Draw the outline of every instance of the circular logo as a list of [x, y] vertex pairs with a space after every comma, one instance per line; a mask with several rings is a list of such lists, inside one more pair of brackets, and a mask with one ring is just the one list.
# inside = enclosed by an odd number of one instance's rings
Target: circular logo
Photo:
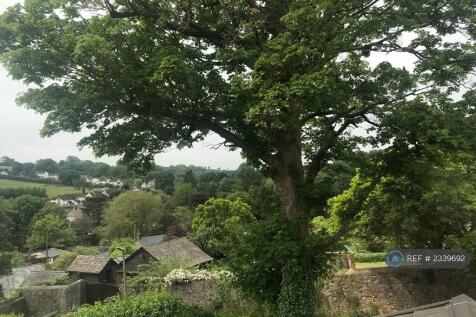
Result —
[[403, 265], [405, 260], [404, 255], [402, 251], [397, 249], [396, 249], [389, 251], [386, 256], [386, 262], [389, 267], [395, 268], [399, 267]]

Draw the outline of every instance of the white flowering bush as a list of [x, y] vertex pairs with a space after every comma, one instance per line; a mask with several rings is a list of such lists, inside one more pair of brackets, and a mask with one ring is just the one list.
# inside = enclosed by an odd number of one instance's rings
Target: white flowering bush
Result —
[[228, 271], [223, 270], [214, 272], [212, 272], [205, 270], [200, 270], [193, 272], [192, 271], [180, 268], [181, 269], [175, 269], [165, 276], [164, 281], [167, 285], [170, 285], [180, 283], [187, 283], [193, 281], [216, 280], [233, 277], [232, 273]]

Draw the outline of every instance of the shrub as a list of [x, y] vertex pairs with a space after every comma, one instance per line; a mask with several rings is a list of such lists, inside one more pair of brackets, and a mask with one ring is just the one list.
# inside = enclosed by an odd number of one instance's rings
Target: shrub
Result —
[[67, 315], [71, 317], [101, 317], [105, 316], [112, 317], [141, 317], [145, 316], [150, 317], [212, 317], [213, 314], [197, 306], [190, 305], [185, 303], [179, 299], [165, 292], [148, 292], [138, 295], [132, 296], [122, 299], [118, 297], [113, 297], [102, 303], [98, 303], [95, 305], [86, 305], [81, 307], [76, 311]]
[[385, 261], [385, 259], [386, 253], [380, 252], [376, 253], [355, 253], [354, 256], [356, 262], [364, 263], [373, 262], [381, 262]]

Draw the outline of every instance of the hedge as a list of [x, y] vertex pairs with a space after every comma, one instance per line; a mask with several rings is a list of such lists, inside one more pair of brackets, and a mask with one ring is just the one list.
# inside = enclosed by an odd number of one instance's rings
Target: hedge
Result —
[[58, 180], [50, 179], [35, 177], [18, 176], [12, 175], [0, 175], [0, 179], [14, 180], [19, 181], [30, 182], [42, 184], [52, 184], [59, 185], [61, 184]]
[[130, 296], [123, 299], [119, 297], [112, 297], [104, 302], [93, 305], [88, 305], [82, 306], [76, 311], [69, 314], [68, 317], [102, 317], [106, 316], [111, 317], [197, 317], [213, 317], [212, 313], [197, 306], [186, 304], [181, 300], [167, 293], [161, 292], [148, 292], [134, 296]]
[[356, 253], [353, 255], [356, 262], [364, 263], [371, 262], [384, 262], [385, 260], [386, 253], [382, 252], [377, 252], [379, 253]]

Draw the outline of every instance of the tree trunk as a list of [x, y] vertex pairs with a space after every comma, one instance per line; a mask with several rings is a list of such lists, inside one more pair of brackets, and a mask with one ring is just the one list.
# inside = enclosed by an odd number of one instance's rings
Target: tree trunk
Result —
[[283, 137], [283, 139], [278, 145], [278, 149], [275, 163], [273, 164], [271, 176], [276, 186], [281, 202], [283, 213], [286, 218], [290, 220], [294, 219], [301, 214], [305, 212], [305, 205], [300, 196], [297, 189], [304, 183], [304, 170], [301, 155], [301, 143], [300, 132], [295, 133], [290, 133]]
[[[304, 185], [304, 170], [302, 161], [301, 137], [299, 132], [294, 133], [286, 133], [281, 142], [279, 143], [276, 156], [276, 161], [273, 166], [271, 176], [276, 186], [281, 201], [283, 216], [291, 221], [299, 221], [300, 216], [305, 215], [308, 211], [308, 207], [300, 191]], [[308, 253], [313, 251], [302, 248], [304, 254], [300, 254], [293, 258], [288, 259], [287, 263], [282, 269], [282, 274], [281, 287], [278, 299], [278, 309], [280, 317], [306, 317], [314, 315], [316, 294], [314, 283], [315, 277], [313, 269], [309, 267], [306, 260], [310, 257]], [[309, 228], [307, 223], [303, 222], [298, 226], [300, 231], [298, 234], [303, 245], [309, 235]]]

